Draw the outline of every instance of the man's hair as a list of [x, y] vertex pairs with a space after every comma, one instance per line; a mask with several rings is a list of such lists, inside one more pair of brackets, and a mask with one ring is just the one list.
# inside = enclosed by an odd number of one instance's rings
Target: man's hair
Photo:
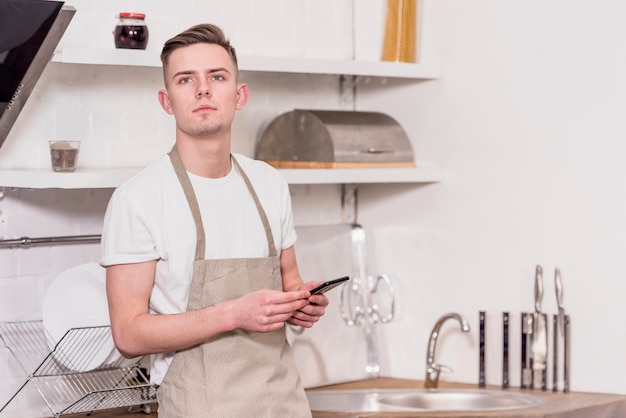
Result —
[[[170, 56], [172, 52], [179, 48], [201, 43], [214, 44], [218, 45], [224, 48], [230, 56], [235, 67], [235, 71], [238, 72], [238, 64], [235, 49], [230, 43], [229, 39], [225, 35], [221, 28], [215, 25], [206, 23], [193, 26], [177, 35], [165, 42], [160, 56], [163, 68], [164, 77], [166, 78], [166, 74]], [[167, 78], [164, 83], [167, 85]]]

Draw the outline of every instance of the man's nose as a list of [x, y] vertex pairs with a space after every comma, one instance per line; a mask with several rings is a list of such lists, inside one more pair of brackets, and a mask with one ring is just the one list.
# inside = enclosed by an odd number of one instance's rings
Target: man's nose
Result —
[[197, 91], [197, 95], [198, 97], [202, 97], [203, 95], [210, 96], [211, 96], [211, 91], [209, 83], [205, 82], [204, 82], [200, 84]]

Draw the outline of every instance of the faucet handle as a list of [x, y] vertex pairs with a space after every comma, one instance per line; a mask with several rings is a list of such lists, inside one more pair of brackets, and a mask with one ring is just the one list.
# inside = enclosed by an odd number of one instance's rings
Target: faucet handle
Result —
[[438, 364], [433, 362], [427, 366], [426, 374], [425, 383], [424, 387], [430, 389], [436, 389], [438, 386], [439, 376], [441, 372], [447, 373], [451, 373], [452, 369], [447, 366]]
[[438, 368], [440, 372], [445, 373], [453, 373], [453, 369], [451, 367], [444, 365], [439, 364], [437, 367]]
[[450, 367], [442, 364], [435, 363], [433, 363], [428, 366], [428, 372], [433, 373], [431, 372], [435, 372], [438, 374], [443, 372], [444, 373], [452, 373], [453, 371], [454, 370]]

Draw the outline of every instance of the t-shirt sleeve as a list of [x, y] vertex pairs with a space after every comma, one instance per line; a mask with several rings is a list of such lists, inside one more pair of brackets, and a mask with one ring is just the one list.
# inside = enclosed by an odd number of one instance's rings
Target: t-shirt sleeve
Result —
[[280, 206], [281, 218], [281, 251], [294, 245], [297, 239], [297, 235], [294, 227], [293, 214], [291, 199], [288, 183], [280, 173], [276, 170], [276, 181], [279, 185]]
[[105, 267], [118, 264], [124, 264], [144, 262], [159, 258], [154, 239], [150, 231], [148, 214], [143, 211], [125, 194], [123, 189], [117, 189], [110, 200], [105, 214], [101, 244], [102, 252], [102, 257], [100, 264]]

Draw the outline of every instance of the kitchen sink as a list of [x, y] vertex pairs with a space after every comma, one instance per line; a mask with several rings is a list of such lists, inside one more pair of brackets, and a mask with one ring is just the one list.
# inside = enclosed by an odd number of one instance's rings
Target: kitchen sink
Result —
[[479, 389], [360, 389], [356, 390], [324, 390], [306, 391], [312, 410], [317, 411], [358, 412], [396, 411], [481, 411], [523, 408], [537, 405], [543, 403], [544, 399], [538, 396], [511, 391], [506, 391]]

